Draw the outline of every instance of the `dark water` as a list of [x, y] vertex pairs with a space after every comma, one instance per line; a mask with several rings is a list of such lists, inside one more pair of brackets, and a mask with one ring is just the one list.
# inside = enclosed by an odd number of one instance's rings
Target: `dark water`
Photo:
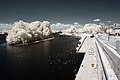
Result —
[[28, 45], [24, 46], [12, 46], [6, 45], [6, 43], [4, 40], [0, 39], [0, 80], [74, 80], [75, 78], [75, 74], [76, 74], [78, 70], [82, 60], [84, 56], [84, 54], [76, 54], [76, 52], [75, 50], [78, 43], [79, 38], [66, 36], [61, 36], [59, 35], [54, 37], [56, 38], [50, 41], [47, 41], [35, 44]]

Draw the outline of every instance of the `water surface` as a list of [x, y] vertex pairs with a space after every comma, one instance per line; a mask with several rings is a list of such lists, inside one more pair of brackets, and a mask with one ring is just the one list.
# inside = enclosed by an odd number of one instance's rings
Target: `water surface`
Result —
[[14, 46], [6, 45], [6, 43], [5, 41], [1, 39], [0, 42], [0, 80], [74, 80], [75, 78], [75, 76], [78, 70], [84, 55], [85, 54], [76, 54], [76, 52], [75, 50], [79, 41], [77, 40], [81, 39], [77, 37], [63, 36], [58, 35], [54, 37], [56, 38], [55, 39], [48, 41], [43, 42], [35, 44], [33, 44], [22, 46]]

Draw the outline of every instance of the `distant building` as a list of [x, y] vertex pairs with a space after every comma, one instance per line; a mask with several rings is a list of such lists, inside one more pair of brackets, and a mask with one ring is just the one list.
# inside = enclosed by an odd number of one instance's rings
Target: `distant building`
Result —
[[120, 24], [114, 24], [114, 26], [110, 27], [113, 29], [112, 34], [120, 36]]

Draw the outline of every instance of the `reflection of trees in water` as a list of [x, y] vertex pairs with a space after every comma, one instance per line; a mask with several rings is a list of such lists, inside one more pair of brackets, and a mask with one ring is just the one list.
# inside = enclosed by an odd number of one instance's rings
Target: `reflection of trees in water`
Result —
[[48, 60], [48, 56], [50, 45], [50, 41], [46, 41], [44, 42], [43, 42], [35, 44], [28, 45], [22, 46], [13, 46], [7, 45], [7, 52], [8, 50], [7, 54], [8, 58], [14, 62], [18, 64], [25, 63], [30, 61], [31, 62], [37, 62], [35, 61], [39, 62], [38, 61], [43, 63], [47, 63], [45, 62], [49, 63], [47, 62]]
[[[8, 73], [9, 74], [14, 78], [13, 80], [17, 80], [19, 76], [20, 77], [21, 80], [24, 79], [29, 80], [34, 78], [42, 80], [42, 79], [46, 80], [50, 79], [51, 80], [55, 79], [57, 80], [58, 78], [61, 80], [64, 78], [67, 80], [72, 80], [75, 78], [75, 74], [76, 74], [79, 68], [80, 62], [84, 55], [76, 54], [75, 50], [77, 45], [79, 41], [78, 40], [80, 39], [68, 36], [59, 36], [54, 39], [50, 41], [47, 41], [35, 44], [20, 46], [11, 46], [7, 45], [7, 59], [6, 57], [7, 63], [4, 63], [7, 65], [7, 69], [5, 68], [7, 70], [9, 71], [10, 70], [12, 74]], [[18, 77], [15, 78], [15, 76], [18, 76]], [[47, 74], [47, 78], [46, 76]], [[27, 77], [24, 77], [25, 76]]]

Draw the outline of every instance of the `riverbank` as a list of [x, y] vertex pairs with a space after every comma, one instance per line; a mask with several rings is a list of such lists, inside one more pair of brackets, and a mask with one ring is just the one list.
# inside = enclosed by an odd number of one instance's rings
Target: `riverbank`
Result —
[[119, 37], [115, 38], [117, 36], [110, 36], [111, 38], [109, 39], [114, 40], [113, 42], [107, 41], [107, 39], [106, 34], [102, 34], [101, 36], [99, 35], [94, 35], [94, 37], [91, 37], [90, 34], [88, 34], [86, 39], [83, 42], [82, 46], [77, 46], [79, 47], [77, 48], [81, 47], [80, 48], [77, 52], [79, 54], [85, 53], [85, 55], [81, 65], [80, 66], [78, 73], [77, 72], [75, 80], [89, 80], [87, 79], [92, 80], [118, 80], [120, 76], [119, 71], [120, 73], [119, 68], [119, 63], [118, 63], [120, 59], [120, 55], [116, 52], [116, 48], [111, 44], [115, 43], [116, 39], [119, 39]]

